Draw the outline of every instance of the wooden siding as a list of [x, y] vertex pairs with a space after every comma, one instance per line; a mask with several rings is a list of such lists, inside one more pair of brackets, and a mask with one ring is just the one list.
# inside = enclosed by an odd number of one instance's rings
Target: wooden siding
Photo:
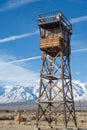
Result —
[[60, 37], [51, 37], [49, 38], [41, 38], [40, 41], [40, 49], [42, 50], [47, 48], [51, 48], [58, 47], [56, 48], [60, 47], [60, 39], [61, 41]]
[[58, 53], [62, 51], [63, 55], [71, 54], [70, 53], [69, 43], [68, 43], [62, 38], [60, 36], [56, 36], [56, 37], [45, 38], [41, 38], [40, 41], [40, 48], [41, 50], [46, 52], [47, 54], [52, 56], [55, 57]]

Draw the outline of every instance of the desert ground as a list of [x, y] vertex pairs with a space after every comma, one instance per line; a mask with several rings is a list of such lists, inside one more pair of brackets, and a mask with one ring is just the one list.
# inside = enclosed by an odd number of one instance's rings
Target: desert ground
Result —
[[[15, 107], [13, 106], [4, 106], [2, 107], [1, 105], [0, 110], [0, 130], [36, 130], [36, 115], [37, 105], [35, 104], [31, 105], [30, 103], [30, 106], [24, 105], [22, 107], [20, 104], [20, 107], [16, 105]], [[79, 128], [81, 128], [78, 130], [87, 130], [87, 113], [86, 109], [84, 110], [80, 108], [79, 107], [79, 111], [76, 111], [77, 123]], [[42, 120], [41, 122], [42, 130], [48, 130], [50, 129], [47, 125], [45, 121], [46, 120]], [[63, 128], [63, 124], [60, 122], [58, 122], [59, 125], [58, 130], [62, 130]], [[72, 129], [73, 125], [70, 122], [69, 127], [70, 128], [71, 128], [70, 130], [74, 130]], [[16, 110], [20, 108], [20, 111]], [[26, 108], [24, 107], [26, 106]], [[2, 109], [3, 107], [3, 111]], [[9, 107], [9, 111], [8, 109]], [[53, 130], [52, 128], [51, 130]]]

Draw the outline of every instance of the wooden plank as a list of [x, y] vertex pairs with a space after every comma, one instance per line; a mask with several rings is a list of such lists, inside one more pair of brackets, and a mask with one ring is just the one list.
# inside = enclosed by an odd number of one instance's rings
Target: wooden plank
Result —
[[[62, 44], [62, 47], [63, 51], [62, 49], [64, 55], [66, 55], [66, 52], [70, 51], [69, 50], [67, 42], [63, 40], [63, 41], [61, 44], [61, 39], [62, 41], [61, 37], [56, 36], [56, 37], [45, 38], [41, 38], [40, 43], [40, 48], [41, 50], [46, 52], [48, 54], [53, 56], [57, 54], [60, 50]], [[66, 51], [65, 52], [65, 50], [66, 50]]]
[[49, 38], [42, 38], [40, 41], [40, 48], [44, 48], [51, 47], [49, 48], [54, 47], [58, 46], [56, 47], [60, 46], [60, 38], [58, 37], [53, 37]]
[[60, 44], [56, 43], [45, 44], [44, 42], [44, 46], [42, 43], [40, 46], [46, 47], [47, 45], [50, 46], [50, 47], [55, 45], [60, 47]]
[[51, 18], [56, 18], [57, 15], [52, 15], [54, 16], [49, 16], [39, 17], [38, 20], [46, 19]]

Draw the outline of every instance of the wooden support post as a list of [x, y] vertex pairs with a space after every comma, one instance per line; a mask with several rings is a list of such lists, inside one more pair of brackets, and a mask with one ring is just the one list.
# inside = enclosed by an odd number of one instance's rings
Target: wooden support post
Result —
[[20, 125], [21, 121], [21, 112], [19, 110], [19, 121], [18, 119]]

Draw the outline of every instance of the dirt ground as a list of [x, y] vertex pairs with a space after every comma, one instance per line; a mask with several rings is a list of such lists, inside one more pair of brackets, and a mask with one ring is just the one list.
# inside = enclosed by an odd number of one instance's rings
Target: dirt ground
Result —
[[16, 124], [10, 124], [12, 125], [5, 124], [4, 125], [0, 125], [0, 130], [35, 130], [35, 127], [34, 126], [30, 126], [21, 124], [20, 125]]
[[[22, 113], [18, 112], [13, 112], [3, 111], [5, 112], [0, 112], [0, 130], [36, 130], [36, 111], [20, 112]], [[77, 122], [78, 126], [80, 129], [81, 130], [87, 130], [87, 112], [76, 112]], [[49, 130], [49, 127], [47, 126], [45, 121], [42, 121], [41, 124], [42, 127], [43, 125], [42, 129], [43, 128], [42, 130]], [[62, 123], [59, 122], [58, 124], [60, 124], [60, 128], [62, 129], [63, 125], [62, 127]], [[70, 128], [74, 125], [70, 124]], [[69, 129], [72, 130], [74, 129]], [[59, 128], [58, 130], [60, 130]]]

